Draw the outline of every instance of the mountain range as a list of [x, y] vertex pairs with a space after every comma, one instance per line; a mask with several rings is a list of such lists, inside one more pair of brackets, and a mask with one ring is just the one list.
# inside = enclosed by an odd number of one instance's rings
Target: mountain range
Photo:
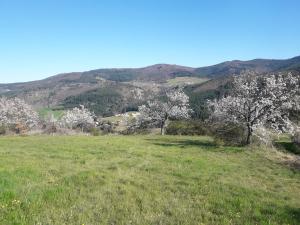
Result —
[[100, 69], [83, 72], [76, 72], [60, 74], [41, 80], [22, 83], [0, 84], [0, 94], [8, 96], [16, 96], [21, 98], [30, 104], [37, 108], [66, 108], [73, 107], [79, 104], [84, 104], [101, 115], [106, 116], [128, 110], [133, 110], [141, 103], [160, 94], [163, 88], [174, 86], [183, 85], [192, 94], [198, 93], [202, 96], [212, 92], [215, 92], [225, 85], [231, 75], [238, 75], [247, 70], [262, 74], [271, 72], [290, 71], [296, 71], [300, 72], [300, 56], [285, 60], [263, 59], [257, 59], [246, 61], [235, 60], [225, 62], [211, 66], [195, 68], [176, 65], [164, 64], [158, 64], [142, 68], [106, 69]]

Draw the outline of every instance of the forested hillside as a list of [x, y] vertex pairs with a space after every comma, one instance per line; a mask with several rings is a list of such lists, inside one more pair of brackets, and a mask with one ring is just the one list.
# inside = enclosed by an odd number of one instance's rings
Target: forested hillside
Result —
[[230, 88], [230, 80], [232, 75], [238, 75], [246, 71], [251, 71], [262, 74], [271, 72], [290, 71], [300, 71], [300, 56], [295, 58], [284, 60], [276, 60], [258, 59], [247, 61], [230, 61], [207, 67], [194, 68], [175, 65], [159, 64], [147, 67], [134, 69], [101, 69], [84, 72], [76, 72], [56, 75], [43, 80], [24, 83], [6, 84], [0, 84], [0, 95], [12, 97], [16, 96], [24, 100], [38, 109], [47, 108], [70, 108], [80, 105], [84, 105], [93, 111], [98, 115], [104, 116], [108, 116], [127, 111], [136, 110], [138, 105], [150, 99], [159, 98], [161, 92], [166, 89], [176, 86], [180, 86], [185, 88], [185, 92], [189, 95], [194, 112], [193, 116], [197, 118], [206, 118], [206, 113], [203, 104], [208, 99], [220, 96]]

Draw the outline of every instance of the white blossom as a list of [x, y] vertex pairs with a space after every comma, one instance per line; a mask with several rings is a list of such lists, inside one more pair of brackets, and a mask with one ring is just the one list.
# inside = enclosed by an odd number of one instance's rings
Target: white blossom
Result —
[[74, 108], [71, 110], [66, 111], [60, 120], [60, 122], [61, 126], [67, 128], [72, 129], [81, 128], [82, 132], [85, 129], [96, 126], [95, 125], [94, 116], [94, 114], [92, 113], [87, 109], [82, 106], [80, 107], [82, 108]]
[[146, 124], [154, 126], [159, 126], [161, 129], [161, 134], [164, 134], [169, 122], [169, 119], [185, 119], [189, 118], [192, 111], [189, 107], [189, 97], [181, 90], [172, 90], [166, 93], [167, 100], [166, 102], [158, 101], [159, 100], [152, 101], [148, 101], [147, 104], [140, 106], [139, 109], [140, 115], [137, 120], [138, 126], [142, 126]]
[[14, 126], [18, 124], [20, 124], [30, 129], [37, 125], [39, 120], [38, 114], [27, 104], [22, 100], [18, 98], [14, 98], [10, 99], [3, 97], [1, 98], [0, 99], [0, 125], [9, 126]]
[[211, 119], [227, 122], [232, 122], [242, 124], [246, 126], [248, 130], [247, 142], [249, 145], [252, 134], [255, 130], [261, 127], [267, 127], [279, 132], [288, 132], [293, 133], [294, 127], [292, 123], [289, 119], [289, 115], [288, 113], [290, 109], [299, 107], [299, 75], [293, 75], [292, 73], [282, 74], [273, 74], [262, 76], [247, 72], [249, 73], [234, 77], [232, 95], [223, 97], [219, 100], [209, 101], [208, 104], [212, 112]]

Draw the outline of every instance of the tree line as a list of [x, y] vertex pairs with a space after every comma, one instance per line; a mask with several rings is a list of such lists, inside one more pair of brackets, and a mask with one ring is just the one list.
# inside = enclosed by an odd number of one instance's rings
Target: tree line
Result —
[[[210, 127], [210, 134], [223, 138], [231, 132], [233, 134], [229, 138], [241, 137], [241, 143], [247, 145], [251, 143], [254, 137], [264, 142], [267, 140], [268, 133], [272, 132], [277, 134], [286, 133], [297, 136], [299, 129], [299, 123], [298, 119], [294, 120], [291, 118], [299, 118], [300, 106], [300, 98], [299, 87], [300, 81], [299, 74], [293, 73], [281, 73], [260, 75], [248, 71], [238, 76], [234, 76], [229, 92], [224, 92], [223, 95], [211, 100], [203, 101], [203, 98], [196, 107], [205, 108], [206, 116], [203, 116], [203, 126]], [[125, 118], [126, 126], [128, 133], [136, 133], [140, 130], [152, 128], [160, 128], [160, 132], [163, 136], [168, 129], [169, 125], [174, 121], [191, 119], [194, 112], [191, 106], [191, 100], [182, 88], [174, 88], [166, 90], [163, 98], [149, 101], [138, 107], [138, 115], [134, 118]], [[23, 130], [31, 130], [37, 127], [41, 124], [41, 120], [36, 112], [28, 105], [23, 101], [17, 98], [5, 98], [3, 96], [0, 100], [0, 124], [2, 130], [7, 129], [14, 130], [19, 134]], [[66, 111], [62, 117], [58, 119], [50, 115], [43, 123], [43, 127], [51, 127], [54, 132], [57, 127], [67, 129], [79, 129], [83, 132], [105, 125], [97, 116], [82, 105]], [[195, 108], [196, 99], [192, 99]], [[238, 131], [238, 135], [233, 133]]]

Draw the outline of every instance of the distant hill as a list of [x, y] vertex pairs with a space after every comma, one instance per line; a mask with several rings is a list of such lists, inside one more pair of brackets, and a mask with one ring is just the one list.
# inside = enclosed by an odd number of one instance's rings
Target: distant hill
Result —
[[186, 89], [193, 97], [193, 101], [197, 102], [200, 98], [204, 99], [208, 96], [214, 96], [223, 89], [231, 75], [240, 73], [246, 70], [254, 71], [260, 73], [274, 72], [292, 70], [300, 71], [300, 56], [285, 60], [256, 59], [248, 61], [241, 61], [237, 60], [225, 62], [215, 65], [206, 67], [194, 68], [176, 65], [163, 64], [159, 64], [141, 68], [107, 69], [100, 69], [83, 72], [76, 72], [60, 74], [42, 80], [22, 83], [4, 84], [0, 84], [0, 94], [8, 96], [16, 96], [23, 99], [37, 108], [52, 107], [73, 107], [79, 104], [84, 104], [101, 115], [109, 115], [130, 109], [135, 109], [137, 105], [149, 99], [159, 95], [162, 89], [170, 86], [183, 84], [188, 87]]
[[107, 69], [100, 69], [83, 72], [74, 72], [56, 75], [43, 80], [23, 83], [5, 84], [0, 84], [1, 91], [21, 89], [43, 88], [47, 88], [56, 86], [60, 83], [96, 83], [102, 79], [119, 82], [140, 81], [147, 81], [164, 82], [168, 79], [179, 77], [200, 77], [213, 78], [226, 76], [234, 74], [239, 74], [243, 71], [248, 70], [254, 71], [260, 73], [273, 72], [291, 70], [300, 70], [300, 56], [285, 60], [260, 59], [256, 59], [248, 61], [244, 61], [234, 60], [225, 62], [211, 66], [196, 68], [186, 67], [177, 65], [163, 64], [158, 64], [142, 68]]
[[263, 73], [283, 71], [290, 70], [300, 70], [300, 56], [285, 60], [278, 60], [260, 59], [256, 59], [248, 61], [241, 61], [237, 60], [225, 62], [216, 65], [205, 67], [197, 68], [194, 72], [199, 75], [204, 77], [213, 78], [221, 77], [226, 76], [233, 74], [239, 74], [243, 71], [248, 70], [254, 71], [258, 73]]

